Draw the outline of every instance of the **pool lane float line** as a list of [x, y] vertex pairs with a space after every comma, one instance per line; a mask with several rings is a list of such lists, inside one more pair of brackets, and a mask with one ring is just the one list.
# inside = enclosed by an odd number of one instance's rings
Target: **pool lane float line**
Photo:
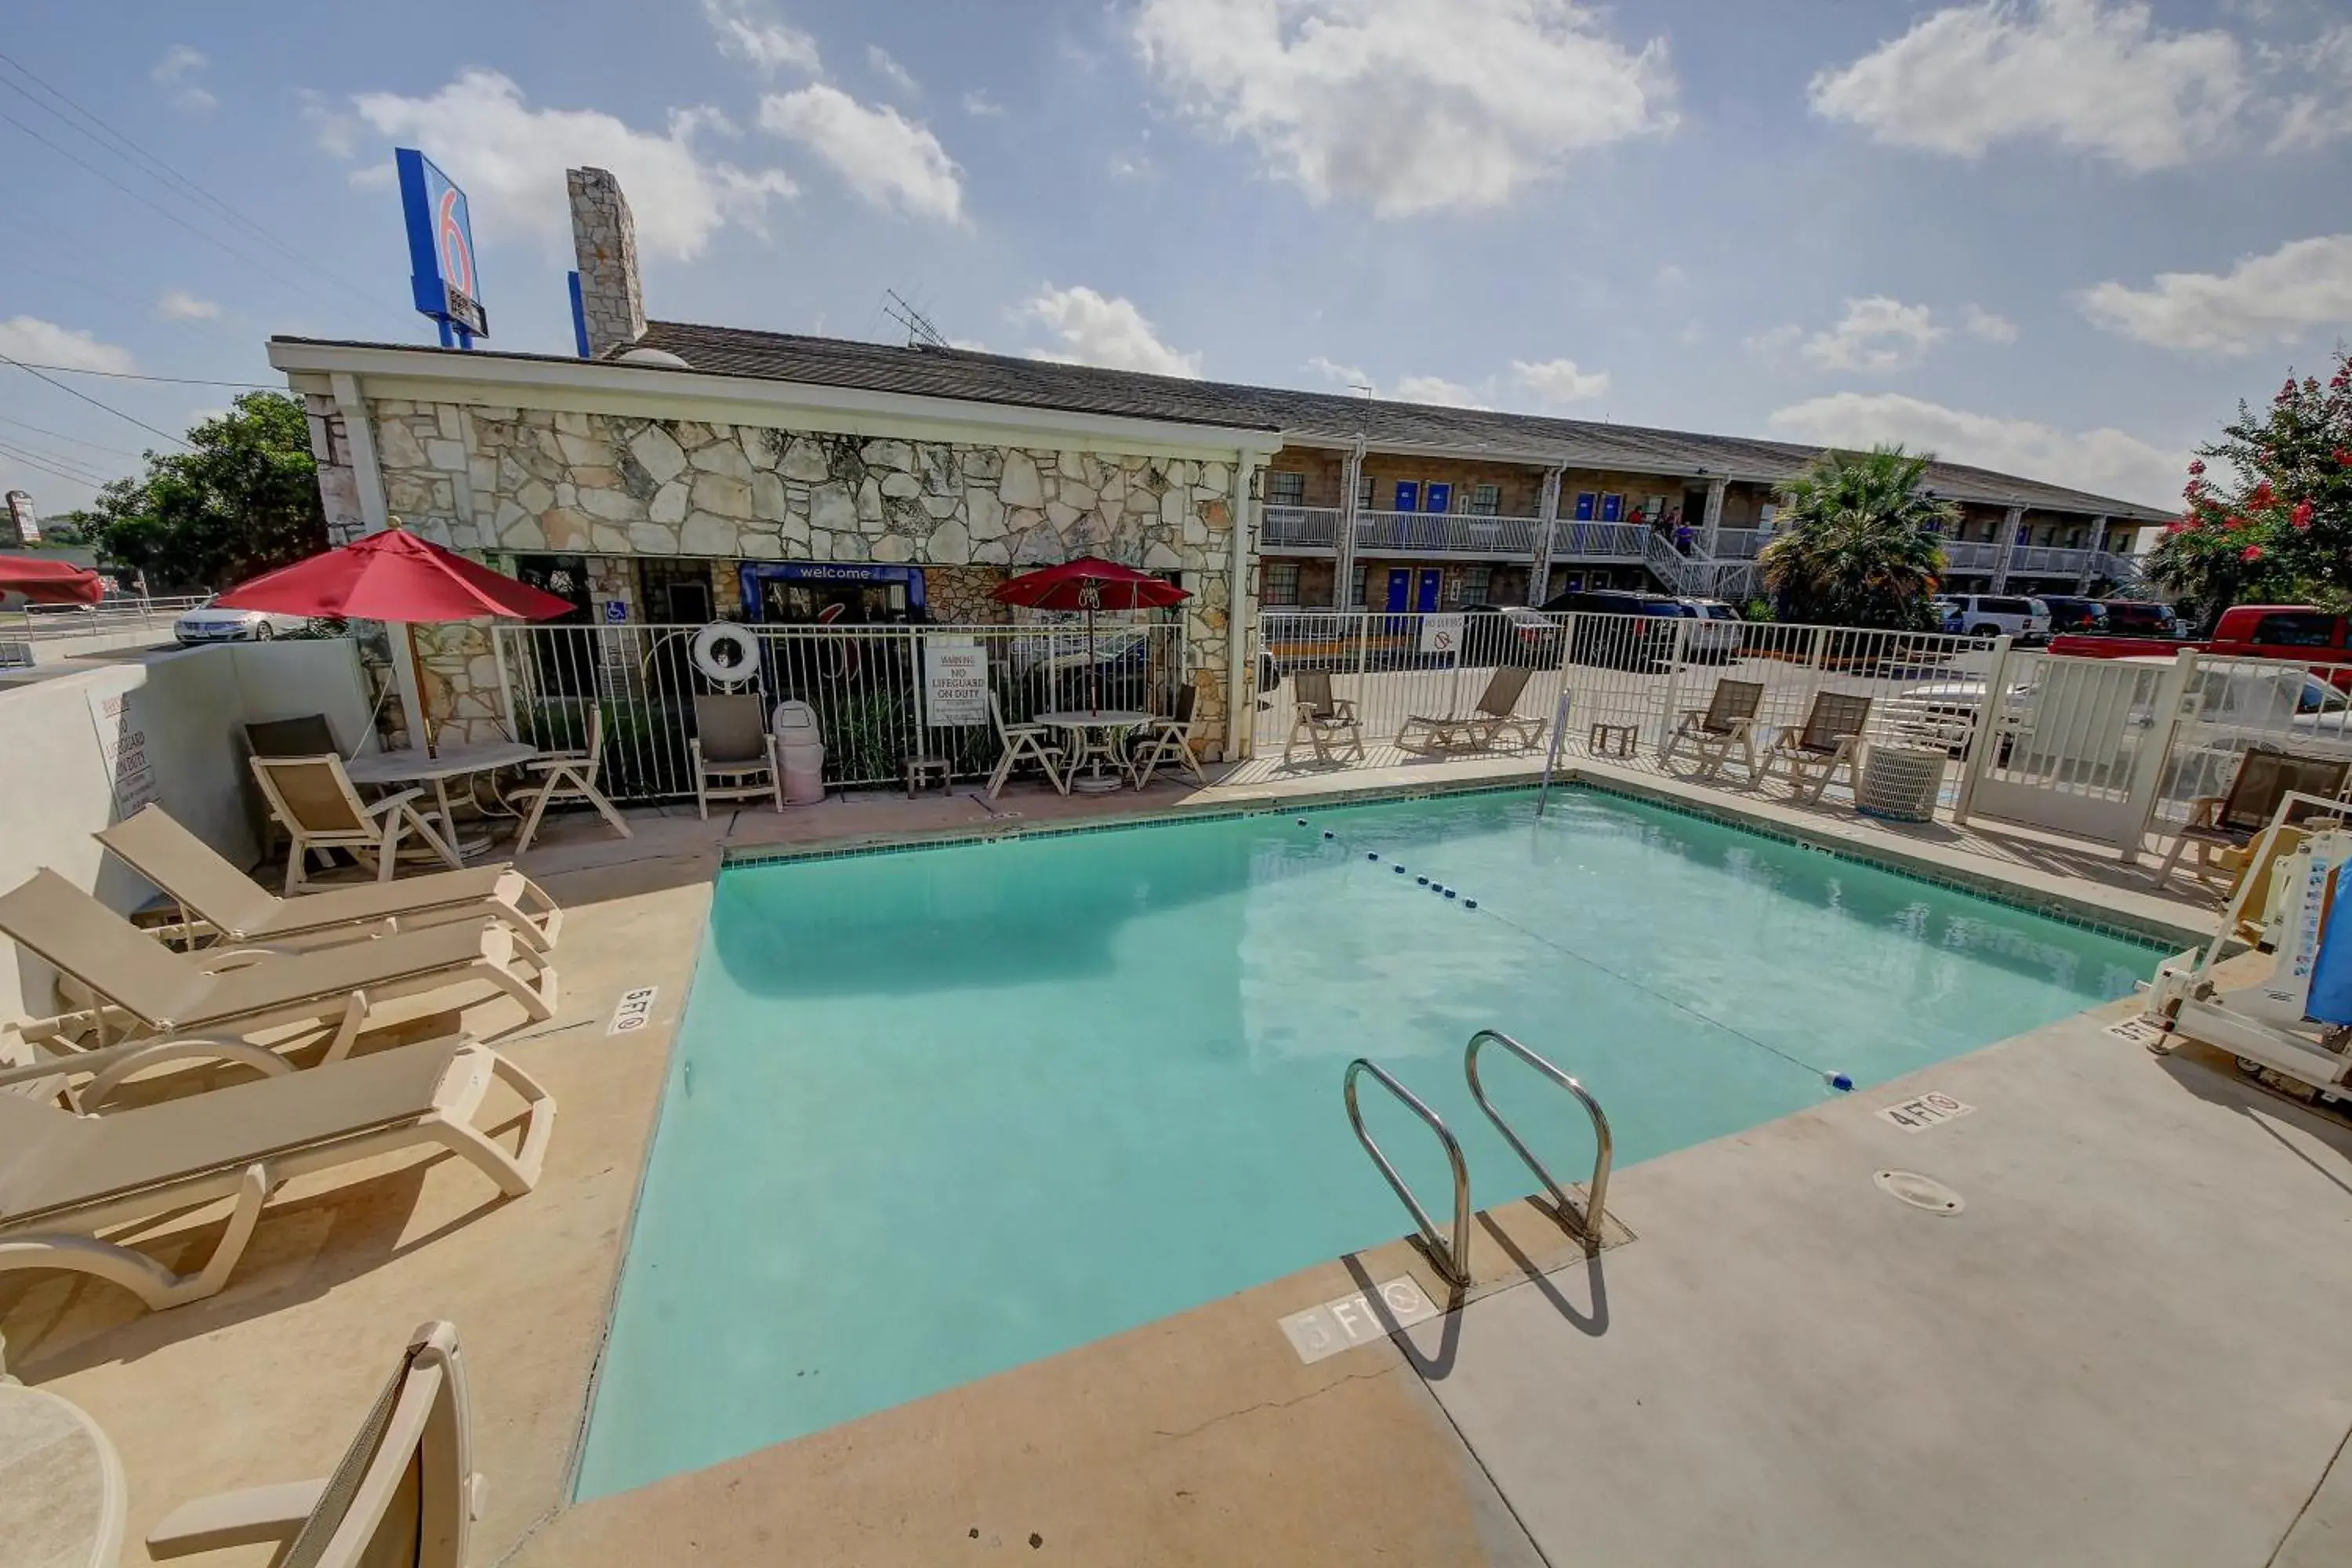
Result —
[[[1706, 1013], [1677, 1001], [1571, 948], [1519, 924], [1504, 914], [1489, 910], [1494, 918], [1541, 945], [1550, 947], [1670, 1006], [1783, 1059], [1819, 1078], [1829, 1089], [1841, 1093], [1853, 1092], [1855, 1081], [1843, 1071], [1819, 1068]], [[1476, 900], [1457, 899], [1459, 889], [1447, 888], [1424, 875], [1416, 875], [1416, 884], [1460, 903], [1465, 910], [1475, 910], [1480, 907]], [[1400, 876], [1409, 869], [1401, 863], [1391, 863], [1391, 869]], [[1378, 852], [1366, 851], [1366, 859], [1378, 863], [1381, 858]], [[1331, 830], [1320, 830], [1325, 840], [1336, 840], [1337, 835]], [[1306, 817], [1294, 819], [1299, 826], [1312, 826]]]

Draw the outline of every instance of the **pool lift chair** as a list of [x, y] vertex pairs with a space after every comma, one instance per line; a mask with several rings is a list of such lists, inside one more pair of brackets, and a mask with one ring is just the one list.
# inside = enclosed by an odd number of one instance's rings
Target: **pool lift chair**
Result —
[[[2148, 993], [2142, 1018], [2166, 1032], [2151, 1048], [2168, 1053], [2183, 1039], [2199, 1040], [2231, 1053], [2248, 1076], [2273, 1078], [2324, 1103], [2352, 1104], [2352, 830], [2339, 818], [2325, 826], [2306, 822], [2301, 844], [2281, 860], [2273, 875], [2278, 919], [2266, 933], [2275, 947], [2270, 973], [2251, 984], [2225, 986], [2216, 984], [2211, 969], [2241, 911], [2231, 910], [2210, 945], [2163, 963]], [[2254, 848], [2262, 856], [2277, 845], [2288, 814], [2284, 807]]]

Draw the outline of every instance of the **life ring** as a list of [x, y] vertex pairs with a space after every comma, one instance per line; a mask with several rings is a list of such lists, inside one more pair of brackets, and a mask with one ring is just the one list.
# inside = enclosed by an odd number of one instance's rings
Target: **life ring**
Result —
[[759, 650], [756, 637], [744, 626], [730, 622], [713, 622], [698, 629], [690, 642], [690, 657], [697, 670], [713, 683], [727, 688], [757, 679]]

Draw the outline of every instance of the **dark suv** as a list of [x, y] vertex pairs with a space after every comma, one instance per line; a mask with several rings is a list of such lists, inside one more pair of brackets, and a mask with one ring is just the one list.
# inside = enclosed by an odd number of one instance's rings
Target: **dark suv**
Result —
[[2042, 594], [2036, 595], [2050, 611], [2050, 635], [2096, 635], [2108, 632], [2107, 607], [2099, 601], [2085, 597]]
[[1573, 662], [1632, 669], [1649, 669], [1671, 659], [1677, 626], [1688, 612], [1676, 600], [1654, 595], [1607, 590], [1568, 591], [1541, 606], [1546, 613], [1574, 612], [1580, 616], [1570, 630], [1567, 658]]

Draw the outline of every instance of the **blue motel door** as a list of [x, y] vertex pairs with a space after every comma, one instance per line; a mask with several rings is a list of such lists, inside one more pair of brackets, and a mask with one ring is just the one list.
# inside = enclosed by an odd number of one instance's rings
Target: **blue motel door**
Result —
[[1392, 569], [1388, 573], [1385, 608], [1391, 613], [1403, 613], [1410, 608], [1412, 574], [1406, 569]]
[[1423, 569], [1418, 573], [1417, 589], [1413, 607], [1416, 612], [1424, 614], [1434, 613], [1439, 606], [1442, 573], [1436, 569]]

